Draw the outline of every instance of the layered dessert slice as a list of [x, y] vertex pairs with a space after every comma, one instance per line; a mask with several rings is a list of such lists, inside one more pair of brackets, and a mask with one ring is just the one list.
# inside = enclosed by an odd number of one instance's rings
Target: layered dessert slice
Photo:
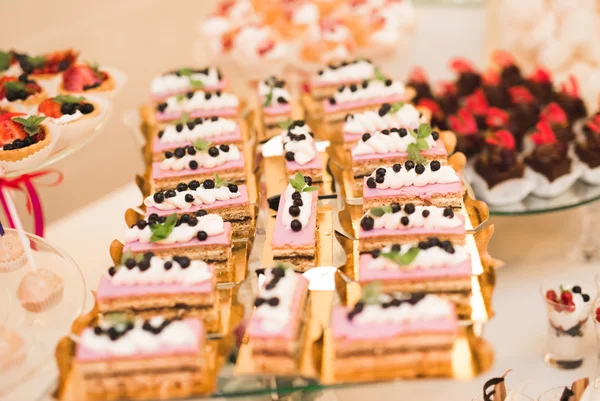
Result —
[[302, 120], [291, 121], [287, 129], [281, 132], [285, 158], [287, 175], [291, 177], [298, 173], [311, 177], [311, 182], [321, 182], [323, 178], [323, 163], [319, 153], [315, 145], [314, 136], [309, 126]]
[[452, 350], [458, 335], [456, 313], [451, 303], [434, 295], [424, 295], [395, 293], [396, 294], [367, 294], [350, 310], [345, 307], [335, 307], [332, 312], [331, 327], [335, 351], [334, 369], [337, 379], [350, 378], [359, 373], [389, 375], [395, 377], [436, 376], [451, 374], [452, 370]]
[[215, 145], [225, 145], [229, 144], [242, 145], [242, 135], [240, 126], [235, 120], [223, 117], [213, 116], [204, 118], [200, 117], [192, 118], [186, 111], [181, 118], [165, 125], [163, 128], [157, 131], [157, 137], [152, 139], [152, 149], [154, 161], [162, 161], [165, 157], [165, 152], [173, 152], [180, 147], [184, 148], [193, 144], [200, 140], [208, 141]]
[[421, 158], [426, 162], [438, 161], [441, 165], [445, 165], [447, 160], [447, 152], [444, 144], [439, 138], [439, 133], [432, 130], [429, 124], [422, 123], [415, 129], [400, 127], [385, 129], [371, 133], [364, 133], [361, 138], [351, 150], [352, 164], [354, 177], [359, 179], [371, 174], [381, 165], [391, 165], [395, 163], [404, 163], [410, 159], [414, 160], [420, 154]]
[[150, 91], [150, 96], [153, 101], [160, 101], [168, 98], [168, 97], [195, 91], [200, 90], [207, 92], [223, 90], [227, 87], [227, 82], [223, 77], [220, 70], [214, 67], [207, 67], [202, 69], [187, 67], [177, 69], [167, 72], [155, 77], [151, 82]]
[[161, 216], [153, 214], [146, 219], [142, 219], [128, 229], [125, 235], [125, 244], [122, 252], [131, 252], [134, 256], [143, 255], [147, 252], [153, 252], [156, 256], [165, 257], [176, 255], [185, 256], [195, 260], [201, 260], [214, 265], [216, 269], [226, 268], [232, 254], [231, 244], [232, 232], [231, 224], [223, 221], [221, 216], [214, 214], [207, 214], [199, 216], [192, 214]]
[[277, 374], [297, 374], [305, 338], [305, 316], [308, 300], [308, 281], [300, 273], [296, 273], [291, 266], [278, 265], [277, 267], [267, 270], [264, 284], [260, 289], [255, 302], [255, 308], [249, 323], [247, 333], [252, 349], [253, 362], [257, 370]]
[[378, 110], [370, 110], [358, 113], [348, 114], [345, 118], [345, 122], [342, 129], [344, 143], [348, 145], [354, 145], [362, 138], [365, 133], [371, 134], [375, 132], [380, 132], [386, 130], [404, 128], [409, 131], [417, 129], [421, 123], [426, 122], [420, 112], [412, 105], [408, 103], [397, 102], [392, 104], [388, 103], [382, 104]]
[[369, 176], [364, 178], [362, 183], [363, 197], [363, 208], [365, 209], [388, 204], [392, 202], [408, 203], [409, 202], [420, 205], [461, 208], [464, 190], [460, 176], [451, 165], [443, 165], [439, 160], [433, 160], [427, 164], [415, 163], [410, 159], [402, 165], [398, 163], [390, 167], [379, 167]]
[[257, 91], [259, 117], [264, 131], [264, 139], [268, 139], [277, 135], [281, 130], [280, 125], [285, 121], [292, 118], [292, 97], [288, 89], [286, 81], [273, 76], [267, 79], [259, 81]]
[[149, 318], [158, 315], [167, 318], [184, 317], [198, 317], [204, 322], [207, 332], [219, 332], [219, 307], [216, 289], [216, 279], [212, 267], [200, 260], [192, 260], [185, 256], [159, 257], [148, 251], [143, 256], [135, 258], [131, 253], [123, 255], [121, 263], [109, 268], [107, 273], [101, 279], [96, 295], [99, 311], [104, 314], [121, 313]]
[[214, 377], [213, 367], [205, 351], [206, 336], [203, 324], [199, 319], [169, 320], [158, 316], [148, 320], [138, 319], [132, 321], [102, 322], [96, 326], [87, 328], [82, 332], [76, 347], [74, 361], [75, 367], [83, 379], [83, 386], [87, 400], [128, 399], [146, 399], [170, 397], [183, 397], [192, 395], [199, 386], [211, 388]]
[[240, 100], [237, 95], [218, 90], [214, 92], [202, 91], [190, 92], [169, 97], [156, 105], [156, 121], [163, 123], [180, 119], [185, 112], [188, 112], [192, 118], [217, 116], [224, 117], [235, 117], [240, 115]]
[[309, 185], [310, 177], [305, 177], [298, 173], [291, 180], [280, 200], [276, 219], [274, 226], [272, 238], [270, 243], [274, 260], [281, 262], [288, 262], [294, 264], [298, 270], [305, 271], [315, 266], [316, 249], [318, 248], [317, 221], [317, 206], [318, 196], [317, 187]]
[[359, 84], [366, 80], [370, 80], [375, 78], [376, 67], [368, 60], [364, 59], [357, 59], [350, 61], [343, 61], [339, 63], [333, 63], [320, 70], [312, 76], [308, 84], [311, 97], [317, 100], [332, 96], [340, 85], [344, 85]]
[[239, 185], [225, 181], [217, 174], [214, 179], [209, 179], [202, 182], [195, 180], [187, 182], [179, 182], [174, 188], [158, 191], [147, 197], [144, 201], [147, 216], [155, 214], [159, 216], [166, 216], [175, 213], [179, 216], [186, 214], [196, 214], [197, 218], [207, 213], [213, 213], [221, 216], [224, 221], [231, 223], [234, 238], [247, 238], [254, 230], [253, 215], [249, 201], [247, 185]]
[[454, 245], [450, 240], [441, 240], [437, 237], [430, 237], [426, 240], [414, 243], [395, 244], [361, 254], [359, 258], [359, 283], [364, 286], [377, 281], [385, 292], [398, 291], [410, 293], [433, 293], [454, 303], [459, 315], [466, 315], [471, 311], [470, 300], [472, 292], [472, 286], [471, 282], [472, 274], [471, 257], [467, 249], [462, 245]]
[[223, 144], [216, 146], [209, 142], [200, 139], [192, 145], [176, 148], [173, 152], [168, 151], [164, 153], [164, 160], [152, 163], [152, 180], [155, 190], [173, 188], [182, 180], [192, 179], [202, 181], [213, 178], [215, 174], [219, 174], [224, 180], [235, 182], [246, 182], [246, 174], [244, 156], [237, 146], [232, 144]]
[[322, 101], [322, 108], [324, 112], [324, 121], [327, 123], [334, 123], [343, 122], [347, 114], [356, 113], [371, 110], [378, 110], [382, 104], [386, 103], [390, 104], [406, 100], [406, 93], [404, 85], [400, 82], [389, 79], [377, 80], [366, 81], [366, 80], [359, 84], [341, 85], [332, 96]]
[[443, 208], [432, 206], [420, 206], [409, 203], [402, 206], [396, 202], [386, 206], [373, 208], [366, 213], [360, 220], [359, 241], [359, 252], [368, 252], [398, 243], [417, 243], [421, 241], [426, 241], [431, 237], [436, 237], [441, 241], [450, 241], [455, 245], [465, 243], [466, 228], [465, 223], [465, 217], [459, 213], [455, 213], [451, 207]]

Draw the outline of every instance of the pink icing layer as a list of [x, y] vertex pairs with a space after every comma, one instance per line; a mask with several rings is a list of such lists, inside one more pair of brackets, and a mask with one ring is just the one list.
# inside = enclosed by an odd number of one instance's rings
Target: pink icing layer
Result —
[[[238, 125], [235, 130], [234, 132], [228, 132], [218, 133], [213, 136], [206, 137], [214, 144], [228, 144], [242, 141], [241, 133]], [[181, 141], [165, 143], [158, 138], [155, 138], [153, 144], [153, 153], [159, 153], [164, 152], [170, 149], [192, 145], [192, 141]]]
[[370, 99], [337, 103], [334, 105], [330, 104], [328, 99], [323, 100], [323, 109], [328, 113], [333, 113], [346, 110], [365, 107], [372, 106], [384, 103], [393, 103], [404, 100], [404, 95], [392, 95], [394, 96], [379, 97]]
[[271, 246], [279, 248], [299, 246], [301, 247], [315, 243], [316, 220], [317, 210], [318, 191], [312, 191], [313, 196], [311, 204], [311, 215], [306, 226], [299, 231], [295, 232], [283, 224], [283, 214], [287, 211], [284, 211], [285, 196], [282, 194], [279, 205], [275, 225], [271, 242]]
[[[405, 159], [409, 156], [407, 152], [392, 152], [387, 154], [373, 153], [369, 154], [353, 155], [352, 156], [353, 161], [366, 161], [374, 159], [389, 159], [394, 162], [397, 159]], [[439, 141], [437, 141], [434, 147], [420, 152], [425, 157], [429, 156], [432, 157], [436, 157], [440, 156], [445, 157], [447, 156], [447, 152], [443, 144]]]
[[466, 235], [466, 229], [464, 224], [464, 216], [460, 215], [456, 215], [463, 223], [457, 227], [441, 228], [433, 228], [433, 229], [421, 227], [400, 228], [394, 230], [390, 230], [383, 228], [379, 228], [366, 231], [361, 228], [359, 234], [359, 238], [365, 239], [364, 238], [384, 236], [391, 236], [391, 237], [404, 235], [439, 234]]
[[331, 326], [336, 345], [341, 345], [342, 347], [347, 343], [354, 341], [376, 339], [383, 339], [392, 338], [397, 336], [408, 335], [423, 333], [431, 333], [440, 334], [457, 332], [457, 322], [453, 309], [448, 316], [431, 319], [424, 317], [408, 321], [362, 324], [364, 325], [353, 324], [353, 321], [348, 321], [347, 316], [349, 310], [343, 307], [336, 307], [332, 312], [332, 321]]
[[161, 216], [166, 216], [176, 212], [194, 213], [202, 209], [206, 210], [210, 213], [211, 210], [215, 208], [225, 207], [235, 205], [245, 205], [249, 204], [247, 188], [245, 185], [238, 185], [238, 191], [241, 196], [237, 198], [233, 199], [225, 200], [218, 200], [212, 204], [205, 204], [194, 206], [192, 208], [184, 210], [180, 209], [162, 210], [158, 209], [154, 207], [146, 207], [146, 216], [155, 213]]
[[173, 170], [168, 170], [164, 171], [160, 169], [161, 162], [154, 162], [152, 166], [152, 178], [156, 179], [177, 177], [181, 177], [197, 175], [201, 175], [218, 173], [227, 170], [236, 169], [244, 170], [244, 155], [240, 152], [240, 158], [237, 160], [227, 162], [219, 166], [212, 168], [199, 168], [195, 170], [189, 169], [189, 168], [177, 171]]
[[282, 115], [291, 113], [291, 106], [288, 102], [288, 104], [280, 104], [263, 107], [263, 113], [266, 115], [273, 116], [278, 115]]
[[373, 258], [370, 253], [360, 254], [359, 265], [359, 282], [367, 282], [381, 280], [405, 281], [434, 279], [456, 277], [470, 277], [472, 272], [470, 256], [464, 261], [454, 265], [440, 266], [428, 268], [421, 268], [417, 266], [414, 268], [405, 268], [387, 260], [384, 269], [373, 269], [368, 267]]
[[[262, 319], [254, 313], [252, 316], [249, 324], [248, 331], [251, 338], [280, 338], [288, 340], [293, 340], [296, 336], [297, 330], [297, 326], [300, 322], [300, 315], [302, 312], [300, 303], [308, 287], [308, 281], [299, 273], [294, 273], [298, 275], [299, 279], [295, 288], [292, 302], [291, 303], [291, 308], [288, 313], [290, 317], [280, 332], [274, 333], [266, 331], [261, 327]], [[266, 282], [270, 281], [273, 275], [269, 275]], [[261, 308], [267, 308], [270, 306], [266, 305], [265, 306], [261, 306]]]
[[135, 252], [156, 251], [160, 250], [184, 248], [192, 246], [196, 246], [223, 245], [227, 245], [231, 244], [231, 223], [225, 221], [224, 226], [224, 233], [214, 236], [209, 236], [205, 241], [201, 241], [196, 238], [194, 238], [190, 241], [183, 243], [167, 244], [145, 243], [141, 243], [137, 241], [125, 244], [123, 251], [123, 253], [130, 251]]
[[96, 296], [99, 301], [133, 296], [156, 295], [162, 295], [179, 294], [184, 293], [205, 294], [213, 292], [212, 281], [210, 280], [190, 285], [182, 284], [145, 284], [123, 285], [114, 285], [109, 278], [103, 276], [100, 282]]
[[[238, 107], [227, 107], [229, 108], [207, 109], [197, 109], [190, 112], [190, 117], [194, 118], [199, 117], [205, 118], [214, 116], [223, 117], [232, 117], [237, 116], [238, 112]], [[161, 122], [165, 122], [180, 119], [183, 113], [182, 111], [169, 111], [167, 112], [157, 112], [156, 115], [157, 121]]]
[[[164, 100], [171, 96], [173, 96], [190, 91], [194, 91], [197, 89], [191, 86], [189, 86], [184, 89], [178, 90], [173, 90], [157, 93], [151, 93], [150, 96], [151, 100], [155, 101], [159, 101]], [[204, 86], [203, 89], [205, 91], [210, 91], [223, 90], [227, 87], [228, 83], [226, 79], [222, 79], [217, 85], [209, 86]]]
[[374, 199], [380, 197], [418, 197], [425, 200], [431, 199], [432, 195], [437, 194], [445, 195], [450, 194], [462, 193], [463, 188], [460, 180], [452, 183], [436, 184], [430, 184], [423, 186], [407, 186], [396, 189], [391, 189], [369, 188], [366, 183], [368, 177], [363, 178], [363, 199]]
[[[205, 342], [204, 326], [201, 320], [196, 318], [187, 318], [182, 321], [188, 325], [195, 335], [196, 341], [188, 345], [174, 344], [168, 345], [162, 344], [160, 348], [155, 351], [147, 353], [135, 353], [131, 355], [123, 356], [114, 356], [104, 352], [100, 352], [87, 348], [81, 343], [79, 343], [76, 350], [75, 359], [82, 362], [87, 362], [103, 360], [126, 360], [136, 358], [149, 358], [164, 357], [174, 355], [196, 354], [201, 348]], [[83, 332], [94, 330], [91, 328], [86, 328]]]
[[289, 173], [295, 173], [300, 171], [316, 169], [322, 169], [322, 161], [320, 156], [313, 142], [313, 148], [315, 152], [315, 157], [308, 163], [304, 165], [301, 165], [294, 161], [286, 161], [286, 168]]

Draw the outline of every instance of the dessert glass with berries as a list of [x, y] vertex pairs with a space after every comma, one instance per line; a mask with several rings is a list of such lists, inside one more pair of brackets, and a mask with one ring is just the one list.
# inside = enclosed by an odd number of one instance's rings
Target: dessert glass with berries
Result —
[[596, 294], [596, 289], [581, 282], [576, 282], [566, 279], [550, 279], [543, 284], [541, 289], [546, 305], [548, 313], [548, 320], [547, 351], [545, 357], [546, 363], [561, 369], [575, 369], [581, 366], [586, 354], [584, 337], [586, 332], [590, 313]]

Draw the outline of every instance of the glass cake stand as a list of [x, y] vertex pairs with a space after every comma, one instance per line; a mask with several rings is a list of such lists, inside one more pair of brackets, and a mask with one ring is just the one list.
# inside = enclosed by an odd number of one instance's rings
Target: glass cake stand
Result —
[[[37, 374], [53, 357], [56, 344], [71, 324], [73, 320], [82, 313], [86, 299], [87, 291], [82, 272], [73, 259], [63, 251], [55, 247], [44, 239], [29, 233], [25, 233], [30, 245], [34, 262], [37, 267], [47, 269], [59, 276], [63, 281], [64, 286], [62, 298], [55, 306], [46, 311], [39, 313], [30, 312], [22, 307], [17, 297], [17, 289], [24, 275], [31, 270], [32, 266], [28, 264], [10, 273], [0, 273], [0, 300], [2, 304], [0, 311], [0, 325], [16, 332], [24, 339], [24, 349], [26, 357], [24, 362], [6, 371], [0, 371], [0, 398], [14, 390], [18, 385]], [[16, 230], [4, 229], [8, 233], [17, 234]]]

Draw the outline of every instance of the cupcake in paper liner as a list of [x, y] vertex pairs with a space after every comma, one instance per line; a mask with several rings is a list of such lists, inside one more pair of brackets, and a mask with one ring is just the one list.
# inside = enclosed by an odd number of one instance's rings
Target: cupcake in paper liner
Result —
[[583, 165], [577, 160], [572, 159], [569, 155], [569, 145], [558, 140], [549, 123], [545, 121], [541, 121], [536, 126], [536, 132], [530, 137], [535, 146], [533, 150], [525, 157], [525, 162], [532, 170], [535, 186], [533, 194], [540, 197], [551, 198], [558, 196], [568, 190], [583, 173]]
[[13, 232], [5, 232], [0, 222], [0, 273], [10, 272], [18, 269], [25, 265], [26, 261], [26, 258], [23, 247], [18, 238]]
[[0, 115], [0, 169], [6, 172], [9, 172], [33, 168], [43, 163], [44, 160], [49, 157], [59, 138], [59, 129], [56, 125], [45, 122], [46, 116], [28, 116], [22, 113], [5, 113]]
[[72, 141], [98, 128], [108, 118], [111, 107], [110, 101], [99, 96], [87, 95], [82, 96], [66, 95], [59, 95], [45, 100], [38, 106], [38, 114], [47, 117], [47, 121], [59, 126], [61, 131], [61, 143]]
[[583, 172], [581, 179], [585, 182], [592, 185], [600, 185], [600, 111], [587, 120], [583, 125], [581, 134], [578, 136], [574, 150], [574, 156], [583, 164]]
[[484, 149], [474, 163], [470, 163], [465, 172], [477, 196], [491, 205], [502, 206], [518, 203], [527, 197], [534, 189], [534, 181], [531, 171], [525, 165], [517, 153], [515, 139], [509, 131], [501, 130], [486, 135]]
[[75, 64], [63, 72], [60, 83], [58, 87], [58, 93], [66, 95], [70, 94], [78, 96], [89, 94], [93, 94], [107, 98], [111, 98], [115, 96], [125, 84], [127, 80], [126, 74], [114, 68], [101, 66], [95, 62], [91, 64]]
[[36, 270], [28, 271], [23, 277], [17, 291], [17, 296], [23, 308], [31, 312], [37, 313], [46, 311], [54, 307], [62, 300], [64, 289], [63, 279], [50, 270], [45, 268], [40, 268]]

